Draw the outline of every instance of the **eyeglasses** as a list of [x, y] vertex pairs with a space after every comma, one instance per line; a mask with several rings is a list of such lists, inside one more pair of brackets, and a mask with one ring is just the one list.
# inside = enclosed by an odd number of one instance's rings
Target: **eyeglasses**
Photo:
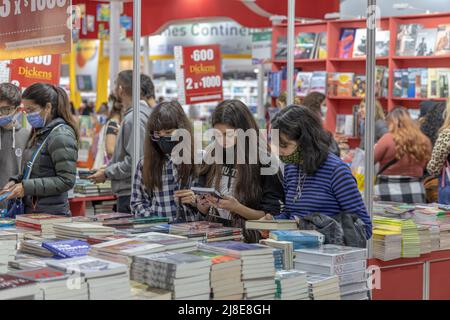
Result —
[[0, 115], [5, 116], [5, 115], [9, 115], [15, 111], [16, 109], [16, 107], [12, 106], [0, 106]]
[[25, 112], [29, 114], [29, 113], [33, 113], [37, 111], [40, 111], [41, 109], [41, 107], [36, 105], [34, 106], [24, 106], [24, 108]]

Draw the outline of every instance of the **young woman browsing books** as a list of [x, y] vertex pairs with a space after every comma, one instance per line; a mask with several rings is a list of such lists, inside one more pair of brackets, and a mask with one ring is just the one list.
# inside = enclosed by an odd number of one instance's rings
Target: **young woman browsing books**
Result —
[[[190, 188], [196, 176], [196, 168], [194, 164], [194, 156], [192, 151], [190, 163], [183, 163], [175, 166], [172, 156], [172, 151], [180, 141], [172, 141], [172, 136], [178, 128], [186, 130], [192, 135], [193, 130], [192, 125], [178, 102], [164, 102], [155, 107], [148, 121], [144, 149], [144, 159], [139, 162], [136, 170], [135, 181], [132, 189], [131, 204], [132, 213], [137, 216], [151, 216], [168, 217], [171, 222], [197, 221], [197, 211], [192, 206], [195, 202], [195, 197]], [[193, 150], [193, 141], [190, 149]]]
[[301, 217], [315, 213], [321, 213], [332, 217], [342, 213], [355, 214], [364, 222], [368, 240], [371, 235], [371, 222], [353, 176], [349, 168], [340, 158], [329, 152], [330, 140], [329, 134], [325, 131], [316, 115], [306, 107], [292, 105], [283, 110], [275, 116], [272, 122], [273, 129], [279, 129], [280, 137], [279, 151], [280, 159], [284, 164], [284, 181], [285, 205], [282, 213], [273, 217], [267, 214], [265, 219], [293, 219], [297, 216]]
[[[209, 161], [210, 164], [205, 164], [200, 172], [199, 184], [204, 187], [213, 187], [224, 196], [222, 200], [209, 196], [204, 199], [198, 198], [198, 208], [209, 220], [223, 223], [227, 226], [244, 227], [245, 221], [259, 219], [267, 213], [275, 213], [280, 211], [280, 204], [284, 197], [280, 176], [277, 172], [266, 175], [262, 169], [265, 167], [261, 162], [260, 154], [269, 155], [269, 149], [266, 141], [262, 142], [256, 142], [246, 138], [243, 143], [238, 143], [239, 134], [254, 132], [256, 138], [260, 135], [259, 129], [253, 116], [245, 104], [237, 100], [226, 100], [219, 104], [212, 115], [212, 126], [215, 130], [217, 135], [215, 140], [210, 149], [206, 150], [205, 161], [214, 158], [221, 161]], [[258, 240], [253, 232], [244, 232], [247, 241], [254, 242]], [[215, 149], [222, 149], [223, 159], [215, 157]], [[245, 164], [238, 164], [237, 160], [241, 154], [245, 157]], [[249, 145], [253, 143], [258, 146], [252, 149]], [[251, 156], [257, 160], [251, 163]]]

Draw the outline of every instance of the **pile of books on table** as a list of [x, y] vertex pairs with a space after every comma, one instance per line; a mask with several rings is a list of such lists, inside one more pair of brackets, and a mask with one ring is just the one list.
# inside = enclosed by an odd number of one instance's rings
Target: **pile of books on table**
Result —
[[286, 231], [270, 231], [269, 238], [274, 240], [281, 241], [289, 241], [293, 243], [293, 250], [304, 248], [316, 248], [323, 244], [325, 239], [324, 235], [314, 230], [304, 230]]
[[101, 200], [101, 201], [93, 203], [94, 213], [96, 215], [104, 214], [108, 214], [115, 211], [114, 210], [114, 209], [116, 205], [116, 201], [114, 200]]
[[339, 279], [337, 276], [332, 276], [321, 274], [310, 274], [307, 278], [309, 293], [310, 300], [340, 300], [341, 298], [340, 294]]
[[54, 229], [55, 235], [58, 239], [74, 239], [85, 240], [90, 237], [101, 236], [110, 236], [114, 235], [115, 228], [107, 227], [92, 223], [60, 223], [54, 225]]
[[296, 256], [295, 265], [296, 269], [308, 272], [310, 275], [315, 274], [322, 275], [326, 281], [334, 282], [334, 280], [327, 279], [331, 276], [337, 276], [337, 280], [340, 287], [340, 295], [342, 300], [358, 300], [367, 299], [368, 295], [368, 290], [365, 274], [367, 262], [367, 249], [349, 247], [334, 245], [324, 245], [317, 249], [304, 249], [296, 250]]
[[135, 300], [171, 300], [172, 296], [172, 292], [170, 291], [158, 288], [152, 288], [145, 284], [134, 281], [130, 281], [132, 294], [132, 299]]
[[15, 254], [16, 256], [18, 242], [18, 238], [17, 234], [1, 231], [0, 232], [0, 273], [7, 273], [7, 265], [10, 260], [14, 260]]
[[307, 280], [307, 273], [302, 271], [294, 270], [281, 270], [276, 272], [275, 280], [277, 288], [276, 294], [276, 298], [282, 300], [309, 300], [309, 288]]
[[12, 273], [15, 276], [36, 282], [40, 291], [38, 295], [36, 295], [36, 300], [88, 300], [88, 288], [86, 283], [82, 282], [77, 285], [72, 285], [69, 275], [64, 272], [63, 271], [48, 267], [41, 267], [39, 268], [19, 271]]
[[105, 196], [109, 196], [113, 195], [111, 187], [111, 182], [109, 181], [103, 182], [105, 183], [96, 184], [88, 180], [81, 179], [77, 179], [74, 189], [74, 193], [76, 197], [88, 197]]
[[[117, 219], [108, 219], [102, 221], [102, 225], [122, 230], [122, 234], [126, 234], [128, 233], [132, 234], [137, 233], [142, 233], [151, 231], [151, 227], [157, 226], [163, 224], [167, 224], [169, 220], [168, 218], [162, 217], [135, 218], [129, 217], [122, 217]], [[120, 215], [118, 214], [112, 214], [108, 215], [104, 214], [106, 215], [101, 215], [105, 218], [109, 216]]]
[[[294, 268], [293, 255], [294, 250], [293, 247], [293, 242], [289, 241], [279, 241], [271, 239], [264, 239], [260, 240], [260, 244], [262, 244], [273, 248], [282, 250], [282, 259], [283, 257], [282, 269], [288, 270], [292, 270]], [[274, 260], [277, 261], [277, 259]]]
[[393, 231], [374, 229], [372, 237], [373, 251], [373, 257], [385, 261], [393, 260], [401, 258], [402, 244], [402, 238], [401, 233]]
[[126, 265], [113, 262], [89, 256], [79, 257], [67, 259], [50, 261], [47, 264], [52, 267], [62, 271], [70, 275], [69, 282], [70, 287], [76, 288], [84, 282], [88, 285], [89, 300], [122, 300], [131, 299], [131, 290], [128, 269]]
[[200, 243], [198, 248], [219, 253], [220, 253], [241, 259], [242, 267], [242, 280], [244, 284], [245, 299], [273, 299], [276, 291], [276, 287], [274, 279], [275, 273], [273, 248], [258, 244], [249, 244], [233, 241], [226, 241], [214, 243]]
[[0, 274], [0, 300], [35, 300], [36, 296], [40, 297], [40, 292], [38, 287], [35, 281], [25, 279], [9, 274]]
[[16, 227], [22, 227], [29, 228], [40, 231], [43, 237], [54, 235], [54, 225], [62, 223], [69, 223], [73, 220], [69, 217], [53, 215], [45, 214], [24, 214], [16, 216]]
[[249, 220], [245, 222], [245, 228], [249, 230], [297, 230], [298, 228], [297, 222], [294, 220]]
[[241, 228], [224, 227], [221, 223], [216, 223], [205, 221], [199, 221], [197, 222], [193, 222], [173, 224], [169, 225], [169, 231], [171, 234], [182, 235], [195, 240], [210, 242], [221, 241], [233, 240], [240, 241], [243, 237]]
[[211, 260], [211, 268], [210, 279], [211, 295], [214, 300], [237, 300], [242, 299], [244, 291], [243, 283], [241, 279], [241, 263], [240, 259], [233, 257], [212, 252], [203, 250], [197, 250], [187, 253], [194, 255], [200, 256]]
[[210, 274], [211, 260], [200, 256], [183, 253], [169, 252], [162, 252], [148, 255], [137, 256], [133, 265], [133, 269], [131, 275], [132, 280], [149, 285], [149, 286], [171, 291], [173, 300], [209, 300], [210, 296]]

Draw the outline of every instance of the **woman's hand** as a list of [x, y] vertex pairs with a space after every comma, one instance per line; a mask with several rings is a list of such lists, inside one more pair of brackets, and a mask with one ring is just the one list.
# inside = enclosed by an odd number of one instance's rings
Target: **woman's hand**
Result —
[[19, 184], [16, 184], [8, 190], [12, 193], [7, 197], [7, 201], [8, 200], [19, 198], [23, 198], [25, 194], [24, 193], [24, 189], [22, 183], [17, 183]]
[[208, 195], [207, 194], [207, 198], [211, 206], [213, 206], [216, 208], [223, 209], [231, 212], [238, 213], [241, 203], [235, 198], [231, 196], [223, 196], [224, 199], [221, 199]]
[[174, 192], [174, 195], [175, 197], [180, 203], [185, 204], [195, 205], [196, 201], [196, 197], [193, 191], [188, 189], [184, 190], [178, 190]]
[[6, 193], [6, 192], [10, 191], [10, 190], [15, 184], [15, 182], [13, 181], [8, 182], [5, 186], [4, 186], [2, 190], [0, 190], [0, 194]]

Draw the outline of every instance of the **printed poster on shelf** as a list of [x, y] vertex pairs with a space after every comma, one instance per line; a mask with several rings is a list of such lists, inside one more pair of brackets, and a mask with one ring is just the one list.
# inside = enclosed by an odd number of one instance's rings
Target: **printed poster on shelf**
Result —
[[56, 0], [52, 1], [30, 0], [2, 0], [0, 6], [0, 60], [18, 59], [49, 54], [58, 54], [71, 52], [71, 43], [72, 11], [69, 9], [71, 4], [71, 0]]
[[181, 104], [195, 104], [207, 102], [219, 101], [223, 99], [223, 92], [220, 45], [206, 45], [204, 46], [185, 46], [187, 47], [178, 46], [174, 48], [175, 59], [176, 79], [179, 90], [178, 89], [179, 100]]
[[9, 66], [10, 70], [10, 81], [14, 84], [22, 89], [24, 89], [36, 82], [42, 82], [54, 85], [59, 85], [60, 79], [61, 60], [60, 55], [47, 55], [43, 56], [39, 56], [22, 59], [16, 59], [11, 61]]
[[76, 45], [76, 82], [78, 90], [84, 92], [95, 92], [96, 90], [98, 68], [99, 54], [99, 40], [80, 40]]
[[252, 38], [252, 62], [254, 65], [270, 63], [271, 59], [272, 51], [272, 32], [258, 32], [253, 33]]

